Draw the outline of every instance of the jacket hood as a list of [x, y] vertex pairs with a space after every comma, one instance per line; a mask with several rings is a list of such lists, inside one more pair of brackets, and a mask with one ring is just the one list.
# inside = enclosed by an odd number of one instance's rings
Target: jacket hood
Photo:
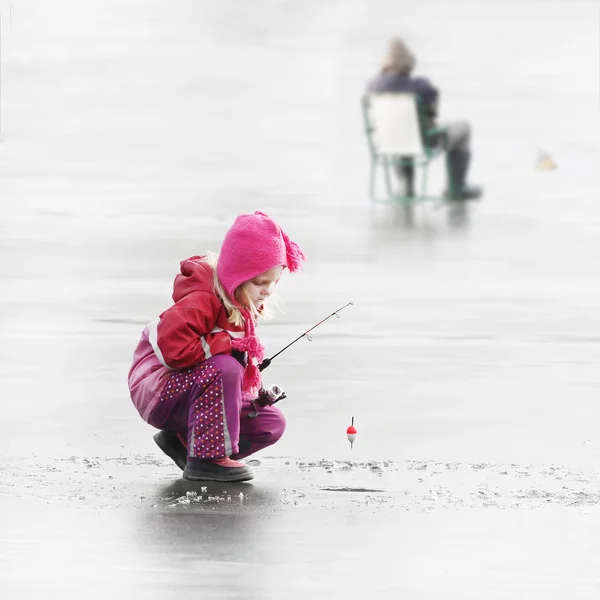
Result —
[[382, 61], [382, 71], [389, 71], [399, 73], [405, 75], [410, 75], [416, 64], [416, 58], [404, 41], [400, 38], [394, 38], [390, 40]]
[[213, 269], [206, 261], [204, 256], [194, 256], [180, 262], [180, 267], [181, 273], [177, 275], [174, 281], [172, 298], [174, 302], [177, 302], [192, 292], [205, 291], [205, 292], [214, 293], [213, 274]]

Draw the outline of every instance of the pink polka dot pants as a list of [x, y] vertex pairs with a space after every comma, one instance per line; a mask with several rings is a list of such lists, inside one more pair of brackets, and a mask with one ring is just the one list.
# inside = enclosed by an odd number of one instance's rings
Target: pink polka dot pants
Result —
[[201, 364], [186, 370], [173, 372], [168, 379], [160, 395], [158, 404], [153, 415], [152, 424], [161, 428], [167, 428], [187, 436], [188, 456], [193, 458], [208, 459], [230, 456], [238, 452], [242, 398], [241, 386], [243, 374], [242, 366], [233, 358], [227, 355], [217, 355]]

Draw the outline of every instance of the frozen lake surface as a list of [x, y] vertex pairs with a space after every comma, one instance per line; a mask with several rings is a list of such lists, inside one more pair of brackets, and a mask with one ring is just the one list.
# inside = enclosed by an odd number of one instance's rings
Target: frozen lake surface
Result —
[[[194, 592], [207, 599], [356, 598], [457, 599], [596, 599], [600, 591], [600, 449], [598, 391], [600, 387], [600, 283], [595, 265], [600, 249], [598, 4], [594, 2], [416, 3], [409, 6], [387, 0], [180, 2], [0, 0], [2, 43], [0, 169], [0, 393], [3, 411], [0, 455], [0, 598], [19, 599], [38, 593], [64, 598], [172, 598]], [[271, 214], [302, 245], [310, 260], [303, 272], [280, 282], [285, 312], [260, 327], [269, 356], [349, 300], [355, 304], [275, 360], [264, 378], [286, 388], [287, 433], [277, 445], [254, 457], [255, 478], [251, 484], [191, 484], [159, 452], [128, 398], [126, 375], [141, 328], [170, 304], [171, 284], [182, 258], [217, 248], [236, 214], [259, 209]], [[390, 35], [403, 35], [418, 55], [418, 70], [442, 89], [442, 119], [470, 119], [475, 134], [472, 180], [485, 186], [485, 198], [456, 223], [444, 207], [418, 206], [412, 227], [391, 207], [371, 207], [367, 195], [368, 159], [358, 99]], [[549, 152], [559, 166], [550, 173], [534, 169], [539, 149]], [[359, 433], [352, 451], [344, 433], [353, 416]], [[441, 190], [441, 162], [433, 169], [431, 186]]]

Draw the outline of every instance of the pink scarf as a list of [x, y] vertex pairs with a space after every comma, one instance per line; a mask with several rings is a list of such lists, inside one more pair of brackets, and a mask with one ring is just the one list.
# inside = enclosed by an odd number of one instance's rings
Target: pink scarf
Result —
[[243, 385], [243, 391], [257, 394], [261, 386], [261, 378], [258, 366], [264, 358], [264, 347], [260, 341], [256, 334], [256, 326], [254, 318], [249, 310], [243, 308], [242, 313], [245, 319], [246, 335], [244, 338], [232, 338], [232, 347], [238, 351], [247, 352], [247, 365], [244, 372]]

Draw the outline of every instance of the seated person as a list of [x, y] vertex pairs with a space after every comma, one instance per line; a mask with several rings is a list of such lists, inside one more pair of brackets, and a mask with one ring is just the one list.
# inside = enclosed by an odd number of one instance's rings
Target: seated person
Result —
[[[367, 93], [415, 93], [421, 101], [426, 122], [422, 124], [425, 129], [436, 127], [437, 108], [439, 92], [426, 78], [411, 76], [416, 62], [416, 58], [401, 39], [395, 38], [390, 41], [382, 63], [382, 71], [367, 84]], [[466, 182], [471, 155], [470, 144], [470, 125], [465, 122], [454, 122], [445, 126], [440, 134], [428, 141], [428, 145], [441, 145], [446, 151], [447, 174], [450, 182], [447, 193], [450, 199], [475, 199], [481, 195], [481, 189], [476, 186], [469, 186]], [[407, 195], [414, 196], [414, 166], [410, 164], [398, 165], [398, 176], [404, 180]]]

